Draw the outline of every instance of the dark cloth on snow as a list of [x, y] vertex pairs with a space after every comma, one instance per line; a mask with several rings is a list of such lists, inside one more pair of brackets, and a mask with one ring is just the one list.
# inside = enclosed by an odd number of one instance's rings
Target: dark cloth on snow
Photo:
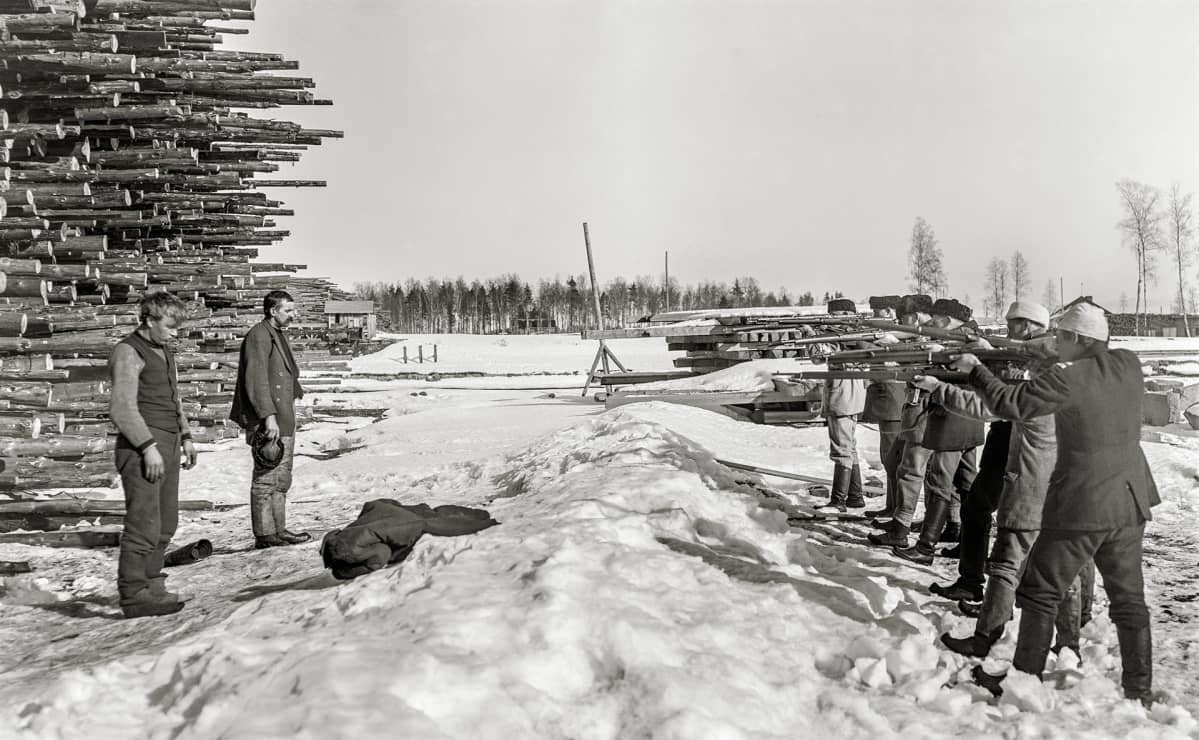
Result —
[[471, 534], [498, 524], [486, 510], [450, 505], [431, 507], [425, 504], [404, 505], [392, 499], [377, 499], [366, 503], [357, 519], [345, 528], [332, 530], [324, 537], [321, 547], [322, 562], [339, 579], [350, 579], [404, 560], [422, 535], [453, 536]]

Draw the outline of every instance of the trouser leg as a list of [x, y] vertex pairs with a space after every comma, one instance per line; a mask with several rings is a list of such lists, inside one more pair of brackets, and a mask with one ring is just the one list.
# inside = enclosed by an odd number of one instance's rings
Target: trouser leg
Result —
[[918, 443], [908, 441], [904, 443], [899, 466], [897, 470], [897, 504], [894, 518], [905, 527], [910, 527], [912, 520], [924, 483], [925, 474], [932, 452]]
[[962, 456], [961, 451], [935, 451], [929, 458], [924, 479], [925, 501], [926, 508], [924, 522], [918, 542], [919, 549], [926, 553], [932, 553], [948, 521], [956, 476], [955, 472], [959, 466]]
[[1127, 698], [1147, 700], [1152, 692], [1152, 643], [1149, 613], [1145, 602], [1142, 566], [1144, 523], [1139, 525], [1112, 530], [1094, 554], [1094, 563], [1103, 579], [1104, 588], [1109, 598], [1109, 614], [1117, 629], [1122, 661], [1122, 687]]
[[281, 437], [283, 445], [283, 455], [276, 469], [275, 488], [272, 497], [272, 513], [276, 533], [283, 533], [286, 529], [286, 497], [292, 483], [292, 474], [294, 458], [294, 436]]
[[1037, 531], [998, 528], [991, 554], [986, 563], [988, 577], [981, 610], [976, 623], [976, 634], [999, 637], [1007, 622], [1011, 620], [1016, 597], [1016, 593], [1027, 557], [1038, 535]]
[[852, 414], [847, 416], [832, 416], [827, 419], [828, 433], [830, 444], [830, 458], [834, 465], [849, 468], [858, 464], [858, 458], [856, 446], [856, 432], [857, 416]]
[[1066, 591], [1095, 552], [1107, 533], [1052, 530], [1042, 530], [1031, 550], [1017, 592], [1017, 604], [1022, 608], [1020, 634], [1012, 665], [1019, 670], [1039, 676], [1043, 671], [1046, 658], [1051, 645], [1057, 612]]
[[154, 547], [146, 558], [146, 573], [152, 589], [160, 592], [165, 590], [162, 568], [166, 550], [177, 528], [178, 517], [179, 484], [181, 465], [181, 439], [179, 434], [167, 434], [152, 430], [164, 461], [164, 476], [159, 482], [158, 500], [159, 524], [158, 536]]
[[[897, 474], [905, 444], [898, 436], [901, 425], [899, 422], [880, 422], [880, 431], [884, 425], [893, 425], [893, 429], [889, 432], [890, 440], [883, 453], [883, 464], [886, 477], [885, 502], [883, 510], [887, 516], [892, 516], [897, 508], [898, 497], [897, 482]], [[887, 439], [880, 434], [881, 443], [886, 443]]]

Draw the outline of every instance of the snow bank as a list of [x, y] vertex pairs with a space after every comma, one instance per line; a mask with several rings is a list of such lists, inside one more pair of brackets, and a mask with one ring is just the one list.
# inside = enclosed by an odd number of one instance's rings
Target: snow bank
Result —
[[[344, 584], [332, 583], [314, 562], [315, 546], [267, 551], [253, 557], [268, 577], [239, 593], [228, 613], [191, 605], [179, 618], [117, 623], [127, 633], [146, 630], [144, 651], [6, 683], [0, 690], [0, 723], [14, 737], [75, 738], [85, 729], [96, 737], [204, 738], [467, 737], [523, 738], [930, 737], [990, 736], [1181, 737], [1196, 728], [1187, 712], [1168, 708], [1150, 716], [1138, 705], [1120, 700], [1111, 670], [1114, 642], [1087, 641], [1083, 668], [1059, 671], [1065, 688], [1047, 691], [1055, 711], [1022, 687], [1003, 705], [963, 680], [969, 663], [935, 646], [937, 633], [969, 624], [924, 592], [931, 575], [864, 546], [860, 533], [834, 526], [792, 531], [785, 518], [801, 496], [717, 464], [713, 453], [747, 460], [760, 439], [774, 438], [773, 454], [818, 462], [820, 436], [746, 425], [695, 409], [650, 402], [587, 418], [500, 456], [399, 476], [348, 458], [331, 464], [338, 490], [324, 490], [326, 517], [349, 517], [362, 501], [377, 497], [486, 506], [502, 525], [468, 537], [423, 539], [405, 563]], [[380, 460], [398, 456], [405, 445], [379, 430], [372, 449]], [[391, 420], [392, 435], [414, 418]]]

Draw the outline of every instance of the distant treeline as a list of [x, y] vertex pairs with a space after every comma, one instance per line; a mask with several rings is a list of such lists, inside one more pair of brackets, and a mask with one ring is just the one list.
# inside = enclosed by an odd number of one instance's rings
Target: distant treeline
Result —
[[[356, 283], [355, 292], [360, 299], [374, 301], [384, 322], [392, 332], [413, 333], [577, 332], [594, 327], [594, 301], [587, 278], [583, 275], [541, 280], [534, 286], [514, 274], [486, 280], [445, 279], [409, 280], [402, 283]], [[784, 289], [764, 291], [755, 278], [737, 278], [730, 283], [708, 282], [685, 286], [671, 280], [668, 305], [664, 282], [640, 276], [630, 281], [619, 277], [602, 286], [600, 305], [605, 329], [619, 327], [664, 310], [725, 307], [812, 305], [842, 295], [838, 292], [818, 298], [809, 292], [795, 297]]]

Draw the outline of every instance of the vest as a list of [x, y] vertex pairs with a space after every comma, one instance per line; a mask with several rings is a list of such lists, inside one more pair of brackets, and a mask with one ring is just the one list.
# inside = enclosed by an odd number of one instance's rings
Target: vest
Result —
[[[121, 342], [132, 347], [141, 358], [144, 364], [139, 376], [137, 403], [139, 412], [148, 427], [171, 433], [180, 433], [178, 393], [175, 361], [169, 349], [157, 347], [134, 331]], [[162, 352], [161, 357], [156, 349]]]

